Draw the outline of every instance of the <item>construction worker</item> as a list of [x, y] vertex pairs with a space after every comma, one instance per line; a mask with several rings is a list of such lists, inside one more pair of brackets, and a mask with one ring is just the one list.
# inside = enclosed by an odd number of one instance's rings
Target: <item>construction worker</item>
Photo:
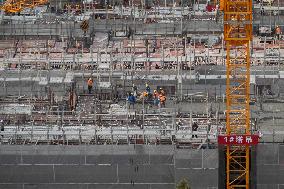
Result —
[[136, 98], [137, 96], [137, 90], [138, 90], [136, 85], [134, 83], [132, 89], [133, 90], [133, 94]]
[[192, 138], [196, 137], [197, 139], [197, 135], [195, 134], [193, 134], [193, 132], [197, 131], [198, 129], [198, 125], [195, 121], [192, 125], [192, 133]]
[[165, 107], [166, 100], [166, 96], [164, 94], [160, 93], [159, 98], [160, 103], [160, 107]]
[[161, 87], [160, 89], [160, 94], [161, 94], [165, 96], [165, 92]]
[[146, 91], [149, 95], [151, 91], [149, 84], [148, 86], [148, 83], [146, 83], [146, 84]]
[[156, 106], [158, 106], [159, 102], [159, 94], [156, 89], [155, 91], [154, 89], [153, 98], [155, 107]]
[[[0, 120], [0, 124], [1, 130], [0, 131], [4, 131], [5, 127], [4, 129], [4, 121], [2, 120]], [[2, 139], [4, 136], [5, 135], [1, 135]]]
[[154, 90], [153, 97], [154, 95], [154, 98], [159, 96], [159, 92], [158, 94], [157, 90]]
[[128, 99], [127, 100], [129, 104], [129, 109], [130, 109], [131, 104], [134, 110], [134, 107], [136, 100], [133, 94], [134, 93], [129, 93]]
[[91, 94], [93, 85], [93, 79], [91, 78], [89, 78], [87, 82], [89, 94]]
[[278, 26], [276, 26], [275, 31], [276, 36], [279, 41], [281, 33], [281, 28]]
[[181, 120], [178, 120], [177, 124], [176, 122], [176, 130], [180, 130], [180, 128], [182, 125], [182, 124]]
[[148, 97], [148, 93], [149, 92], [145, 91], [143, 93], [143, 98], [144, 98]]
[[1, 131], [4, 131], [4, 122], [5, 121], [1, 120], [0, 119]]

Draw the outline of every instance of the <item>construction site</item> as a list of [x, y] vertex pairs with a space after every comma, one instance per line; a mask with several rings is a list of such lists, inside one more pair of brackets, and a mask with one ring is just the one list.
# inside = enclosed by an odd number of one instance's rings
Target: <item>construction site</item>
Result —
[[107, 0], [103, 1], [83, 0], [0, 0], [0, 189], [240, 189], [284, 189], [284, 32], [284, 0], [133, 0]]

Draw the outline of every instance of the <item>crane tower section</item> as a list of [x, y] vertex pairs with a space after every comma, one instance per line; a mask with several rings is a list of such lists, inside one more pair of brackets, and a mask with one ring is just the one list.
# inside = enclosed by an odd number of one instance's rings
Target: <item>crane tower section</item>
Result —
[[[226, 135], [251, 135], [250, 126], [250, 107], [249, 103], [250, 99], [250, 43], [252, 40], [252, 0], [226, 0], [221, 2], [220, 8], [222, 7], [224, 14], [224, 38], [226, 45], [226, 72], [227, 76], [226, 85], [226, 108], [227, 106], [226, 115]], [[250, 171], [250, 147], [243, 145], [226, 145], [226, 189], [241, 188], [249, 189]]]

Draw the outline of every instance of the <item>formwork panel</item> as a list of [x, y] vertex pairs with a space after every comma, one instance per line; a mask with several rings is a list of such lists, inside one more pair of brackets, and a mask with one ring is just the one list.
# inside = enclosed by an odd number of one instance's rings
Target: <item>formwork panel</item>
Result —
[[92, 165], [56, 165], [54, 166], [55, 174], [55, 183], [112, 183], [117, 181], [116, 170], [116, 166], [104, 165], [98, 165], [100, 166]]
[[53, 173], [53, 166], [51, 165], [4, 165], [0, 165], [0, 183], [52, 183], [54, 174]]
[[[278, 164], [278, 158], [280, 151], [279, 145], [277, 144], [270, 144], [268, 145], [264, 144], [262, 145], [258, 145], [258, 147], [257, 164], [261, 164], [259, 165], [266, 164]], [[283, 152], [284, 154], [284, 149]]]
[[149, 155], [142, 154], [138, 155], [129, 155], [126, 157], [125, 155], [113, 154], [114, 155], [107, 154], [104, 154], [100, 155], [87, 155], [86, 158], [86, 163], [89, 164], [144, 164], [149, 163]]
[[[129, 188], [122, 183], [128, 183], [132, 180], [136, 183], [133, 188], [158, 188], [174, 188], [174, 183], [185, 177], [189, 180], [193, 188], [201, 189], [209, 187], [217, 187], [218, 174], [218, 170], [213, 167], [206, 167], [211, 163], [215, 165], [218, 159], [215, 150], [204, 150], [202, 155], [202, 150], [178, 150], [174, 151], [171, 146], [165, 146], [155, 151], [155, 146], [134, 148], [131, 146], [127, 146], [115, 148], [110, 146], [45, 146], [1, 145], [0, 150], [0, 188], [16, 188], [21, 188], [22, 184], [25, 183], [25, 189], [29, 187], [53, 189], [57, 187], [61, 189], [68, 188], [74, 187], [67, 183], [72, 182], [78, 188], [87, 183], [95, 183], [93, 184], [88, 184], [88, 189], [93, 188], [99, 189], [118, 188]], [[284, 185], [283, 181], [284, 169], [282, 161], [283, 153], [283, 145], [267, 144], [259, 144], [257, 148], [257, 173], [257, 188], [282, 189]], [[84, 157], [87, 153], [95, 156], [106, 155], [115, 160], [115, 164], [111, 165], [52, 165], [55, 164], [68, 164], [73, 161], [73, 157]], [[139, 157], [140, 154], [143, 160], [152, 156], [157, 156], [161, 153], [161, 159], [169, 157], [172, 153], [175, 163], [180, 166], [169, 165], [166, 160], [164, 164], [157, 164], [150, 161], [151, 164], [139, 164], [138, 161], [133, 161], [133, 165], [129, 163], [129, 157]], [[267, 164], [267, 160], [263, 156], [269, 155], [268, 149], [272, 149], [277, 151], [279, 147], [279, 159], [280, 165], [273, 159], [274, 164]], [[200, 167], [183, 167], [182, 163], [193, 162], [192, 159], [198, 159], [197, 156], [201, 162], [203, 156], [203, 163], [204, 169]], [[28, 163], [29, 161], [47, 165], [23, 165], [22, 163]], [[33, 156], [34, 159], [30, 160], [26, 159], [28, 155]], [[69, 155], [71, 160], [62, 160], [68, 158]], [[20, 162], [22, 165], [15, 165]], [[259, 162], [259, 158], [264, 161]], [[2, 165], [7, 163], [12, 165]], [[225, 158], [219, 157], [219, 160]]]
[[85, 164], [85, 157], [80, 155], [23, 155], [22, 158], [22, 163], [25, 164]]
[[118, 170], [119, 182], [124, 183], [130, 182], [132, 180], [136, 183], [174, 183], [175, 181], [174, 176], [175, 178], [174, 171], [174, 166], [172, 165], [134, 165], [130, 166], [126, 165], [119, 165]]
[[218, 189], [222, 189], [226, 188], [226, 163], [225, 159], [226, 155], [225, 151], [225, 147], [221, 145], [219, 145], [218, 148], [218, 163], [219, 161], [218, 166]]
[[[141, 154], [143, 153], [139, 154], [127, 156], [127, 158], [124, 158], [128, 160], [129, 164], [149, 164], [150, 160], [149, 162], [149, 155], [147, 154]], [[114, 162], [116, 163], [120, 163], [119, 164], [121, 163], [114, 158]]]
[[120, 188], [127, 189], [149, 189], [150, 187], [150, 185], [144, 184], [135, 184], [133, 185], [129, 183], [130, 184], [120, 184], [104, 185], [98, 185], [90, 184], [88, 185], [88, 189], [122, 189]]
[[0, 184], [0, 188], [3, 189], [23, 189], [23, 185], [21, 184]]
[[179, 168], [201, 168], [202, 166], [201, 158], [199, 159], [176, 159], [175, 164], [176, 162], [176, 167]]
[[20, 153], [19, 155], [15, 155], [3, 154], [5, 155], [0, 155], [0, 165], [7, 164], [21, 164], [21, 157]]
[[173, 164], [174, 162], [174, 158], [173, 156], [175, 155], [149, 155], [151, 165], [152, 164]]
[[279, 165], [275, 164], [277, 165], [258, 165], [257, 174], [257, 178], [258, 184], [284, 184], [284, 178], [283, 180], [284, 172], [284, 165]]
[[218, 168], [218, 158], [217, 160], [218, 154], [218, 150], [203, 150], [203, 159], [202, 163], [203, 161], [202, 165], [203, 163], [203, 168]]
[[284, 145], [279, 145], [279, 164], [284, 165]]
[[279, 186], [276, 184], [258, 184], [257, 187], [257, 189], [278, 189], [282, 189], [277, 187]]
[[176, 186], [173, 184], [133, 184], [135, 185], [129, 184], [120, 184], [104, 185], [98, 184], [100, 185], [89, 184], [88, 187], [88, 189], [172, 189]]
[[24, 188], [22, 189], [88, 189], [88, 185], [86, 184], [24, 184]]
[[202, 166], [202, 151], [200, 150], [189, 150], [185, 151], [177, 151], [175, 163], [177, 168], [201, 168]]

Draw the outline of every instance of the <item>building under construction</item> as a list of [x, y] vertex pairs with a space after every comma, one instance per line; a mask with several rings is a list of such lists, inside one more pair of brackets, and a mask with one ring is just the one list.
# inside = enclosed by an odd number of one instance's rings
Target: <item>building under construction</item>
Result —
[[280, 0], [166, 0], [162, 1], [147, 0], [75, 1], [61, 0], [7, 0], [0, 3], [0, 188], [7, 189], [111, 189], [172, 189], [179, 188], [190, 189], [232, 189], [236, 188], [253, 189], [284, 189], [284, 112], [284, 19], [284, 2]]

